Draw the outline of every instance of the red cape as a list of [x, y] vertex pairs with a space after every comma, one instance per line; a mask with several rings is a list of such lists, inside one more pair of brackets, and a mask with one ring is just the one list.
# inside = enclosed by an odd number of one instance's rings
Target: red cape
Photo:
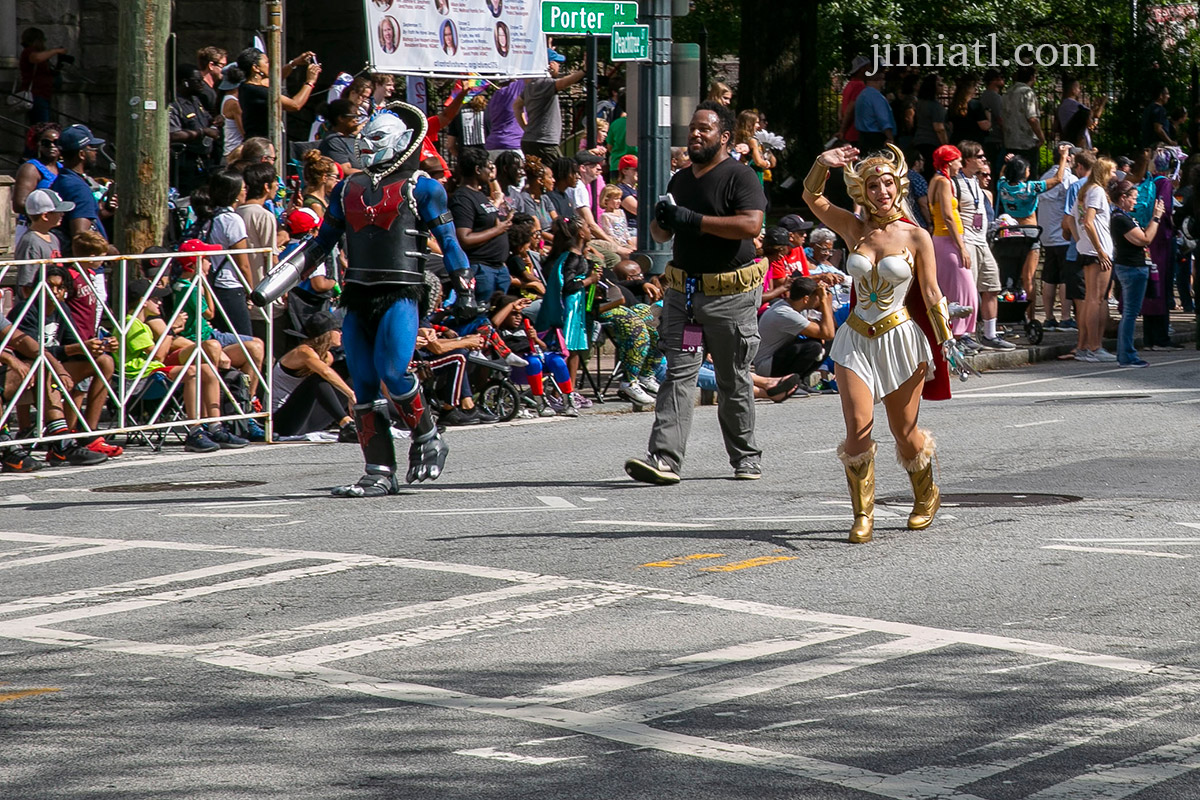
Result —
[[[919, 272], [915, 274], [904, 303], [910, 315], [928, 341], [933, 355], [933, 365], [935, 372], [933, 379], [925, 382], [922, 392], [923, 399], [933, 401], [951, 399], [951, 390], [950, 371], [934, 332], [922, 294]], [[856, 305], [856, 293], [852, 284], [850, 301], [852, 310]]]

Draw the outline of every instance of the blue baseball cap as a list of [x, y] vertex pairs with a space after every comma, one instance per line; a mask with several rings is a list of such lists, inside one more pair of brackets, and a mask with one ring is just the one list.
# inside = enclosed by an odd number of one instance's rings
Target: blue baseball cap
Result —
[[547, 53], [548, 57], [548, 61], [563, 63], [566, 61], [566, 57], [559, 53], [553, 49], [548, 49]]
[[95, 137], [88, 127], [81, 124], [76, 124], [68, 127], [60, 133], [59, 141], [60, 149], [64, 152], [78, 152], [89, 147], [99, 147], [105, 144], [105, 140]]

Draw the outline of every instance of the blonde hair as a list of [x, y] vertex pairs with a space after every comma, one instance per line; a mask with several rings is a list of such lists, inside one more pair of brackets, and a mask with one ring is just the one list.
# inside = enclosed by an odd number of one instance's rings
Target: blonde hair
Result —
[[1081, 213], [1085, 210], [1086, 197], [1093, 187], [1098, 187], [1105, 195], [1105, 202], [1108, 202], [1107, 187], [1112, 179], [1116, 170], [1116, 165], [1114, 161], [1105, 157], [1100, 157], [1095, 163], [1078, 195], [1076, 202], [1076, 207]]
[[722, 98], [726, 92], [732, 93], [730, 87], [726, 84], [719, 81], [711, 83], [708, 93], [707, 100], [719, 102], [723, 102]]
[[602, 206], [613, 198], [620, 200], [622, 196], [622, 191], [618, 186], [609, 184], [602, 191], [599, 199]]

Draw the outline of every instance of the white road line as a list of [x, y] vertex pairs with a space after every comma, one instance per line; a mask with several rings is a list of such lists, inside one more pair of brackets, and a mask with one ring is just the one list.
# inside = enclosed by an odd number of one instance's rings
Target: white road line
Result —
[[[995, 386], [983, 386], [960, 389], [956, 389], [954, 393], [956, 397], [968, 394], [978, 395], [999, 389], [1061, 381], [1070, 381], [1093, 377], [1114, 377], [1119, 376], [1125, 378], [1129, 377], [1129, 373], [1122, 370], [1110, 368], [1075, 374], [1036, 379], [1023, 380]], [[1185, 358], [1156, 362], [1150, 365], [1158, 368], [1197, 361], [1200, 357]]]
[[1152, 545], [1164, 544], [1169, 545], [1187, 545], [1200, 544], [1200, 537], [1174, 537], [1146, 538], [1130, 537], [1128, 538], [1052, 538], [1050, 541], [1080, 543], [1113, 544]]
[[872, 694], [884, 693], [900, 689], [917, 687], [923, 685], [923, 682], [916, 682], [886, 687], [876, 688], [854, 692], [841, 694], [837, 694], [824, 697], [825, 700], [836, 699], [844, 699], [862, 696]]
[[33, 556], [16, 560], [0, 562], [0, 570], [45, 563], [122, 551], [131, 549], [128, 545], [104, 545], [81, 549], [38, 556]]
[[[1052, 722], [961, 753], [956, 758], [975, 762], [959, 766], [936, 765], [910, 770], [901, 774], [947, 786], [961, 786], [1012, 770], [1076, 747], [1088, 744], [1106, 735], [1139, 725], [1190, 706], [1200, 695], [1200, 685], [1175, 683], [1153, 689], [1142, 694], [1118, 700], [1092, 711]], [[1090, 800], [1104, 795], [1085, 794], [1052, 796], [1061, 798], [1069, 797]]]
[[[705, 517], [693, 518], [699, 521], [710, 522], [749, 522], [772, 523], [812, 522], [831, 523], [847, 523], [851, 517], [847, 514], [841, 515], [809, 515], [787, 516], [757, 516], [723, 517], [717, 518]], [[883, 519], [898, 518], [900, 515], [877, 506], [874, 517]]]
[[281, 656], [287, 663], [299, 666], [314, 666], [336, 661], [355, 658], [381, 651], [419, 646], [441, 640], [466, 636], [483, 631], [531, 621], [563, 616], [614, 604], [635, 596], [631, 593], [601, 592], [544, 601], [539, 603], [397, 632], [392, 632], [354, 640], [345, 641]]
[[598, 525], [637, 528], [658, 528], [701, 529], [714, 527], [712, 525], [696, 523], [668, 522], [633, 520], [573, 520], [571, 524], [584, 525]]
[[76, 609], [18, 618], [6, 623], [0, 623], [0, 632], [6, 627], [45, 627], [75, 620], [119, 613], [231, 591], [254, 588], [315, 576], [326, 575], [369, 566], [377, 566], [379, 560], [372, 557], [360, 557], [361, 561], [341, 561], [268, 573], [264, 575], [234, 580], [216, 584], [160, 593]]
[[1063, 419], [1056, 419], [1052, 420], [1048, 420], [1002, 426], [1005, 428], [1018, 429], [1044, 425], [1060, 423], [1064, 421]]
[[534, 757], [499, 751], [489, 747], [470, 750], [463, 750], [453, 751], [458, 755], [471, 756], [508, 762], [536, 765], [544, 765], [561, 762], [583, 759], [585, 756], [561, 757]]
[[839, 628], [812, 629], [798, 638], [784, 639], [772, 639], [735, 645], [676, 658], [660, 666], [582, 679], [543, 687], [523, 696], [509, 696], [508, 700], [549, 705], [563, 703], [668, 679], [691, 673], [786, 652], [863, 633], [863, 629]]
[[931, 651], [950, 644], [951, 640], [942, 638], [910, 637], [838, 654], [787, 665], [728, 680], [605, 708], [594, 713], [605, 718], [641, 722], [684, 713], [698, 708], [724, 703], [810, 681], [858, 668]]
[[296, 560], [293, 556], [272, 556], [264, 558], [235, 562], [103, 586], [69, 591], [58, 594], [27, 598], [0, 605], [0, 615], [29, 610], [33, 608], [86, 601], [107, 595], [131, 592], [177, 583], [196, 581], [231, 572], [256, 569]]
[[1162, 558], [1183, 559], [1190, 559], [1192, 555], [1120, 548], [1088, 547], [1068, 545], [1047, 545], [1040, 549], [1046, 549], [1081, 552], [1122, 555], [1132, 555]]
[[992, 392], [985, 394], [974, 394], [960, 399], [1001, 399], [1024, 398], [1093, 397], [1101, 398], [1112, 396], [1143, 395], [1164, 395], [1200, 392], [1200, 388], [1149, 388], [1141, 386], [1126, 389], [1112, 390], [1075, 390], [1015, 392]]
[[43, 553], [57, 549], [76, 546], [73, 542], [60, 542], [58, 543], [42, 544], [0, 551], [0, 559], [14, 558], [33, 553]]
[[1154, 675], [1186, 680], [1200, 681], [1200, 670], [1072, 649], [1035, 641], [971, 632], [947, 630], [912, 624], [786, 607], [752, 601], [661, 590], [647, 594], [645, 598], [743, 613], [770, 618], [801, 621], [816, 624], [841, 625], [907, 637], [949, 639], [955, 643], [1016, 653], [1032, 657], [1091, 666], [1115, 671]]
[[1028, 796], [1027, 800], [1118, 800], [1140, 792], [1150, 787], [1200, 768], [1200, 736], [1191, 736], [1135, 755], [1111, 765], [1098, 765], [1088, 772], [1047, 788]]
[[[573, 731], [637, 747], [772, 771], [857, 790], [896, 800], [933, 800], [947, 797], [952, 790], [912, 778], [891, 775], [813, 758], [723, 742], [661, 730], [643, 724], [606, 719], [597, 715], [555, 707], [515, 704], [510, 701], [467, 694], [424, 685], [387, 681], [371, 676], [314, 666], [295, 666], [281, 660], [257, 657], [250, 654], [229, 654], [201, 659], [205, 663], [237, 669], [259, 675], [282, 678], [399, 701], [478, 713]], [[963, 792], [954, 794], [956, 800], [982, 800], [977, 796]]]
[[159, 516], [166, 518], [215, 518], [222, 519], [226, 518], [249, 519], [262, 519], [281, 518], [289, 516], [291, 514], [249, 513], [164, 513]]
[[436, 516], [456, 516], [502, 514], [556, 511], [567, 511], [580, 510], [580, 508], [561, 497], [547, 496], [539, 496], [535, 498], [543, 504], [539, 506], [517, 507], [499, 507], [486, 509], [472, 508], [442, 509], [387, 509], [384, 513]]
[[500, 589], [453, 597], [443, 600], [425, 602], [372, 613], [312, 624], [295, 628], [265, 632], [242, 638], [199, 645], [194, 648], [197, 653], [206, 653], [237, 649], [242, 650], [275, 645], [310, 637], [348, 631], [353, 629], [392, 622], [506, 600], [527, 595], [558, 590], [557, 586], [525, 583], [507, 586]]

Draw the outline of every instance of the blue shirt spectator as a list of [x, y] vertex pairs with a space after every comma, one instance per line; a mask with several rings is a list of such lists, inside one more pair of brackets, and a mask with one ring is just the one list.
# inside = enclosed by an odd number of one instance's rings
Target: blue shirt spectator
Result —
[[74, 170], [65, 169], [60, 171], [59, 175], [50, 188], [65, 200], [74, 203], [74, 209], [64, 214], [64, 222], [70, 231], [70, 223], [77, 219], [86, 219], [91, 221], [93, 228], [107, 239], [108, 234], [99, 216], [99, 206], [91, 186], [85, 178]]
[[894, 134], [896, 130], [896, 125], [891, 106], [884, 95], [872, 84], [868, 84], [859, 94], [855, 103], [855, 114], [854, 125], [859, 132], [868, 132], [881, 133], [888, 129]]
[[1022, 181], [1015, 184], [1010, 183], [1002, 177], [997, 183], [999, 205], [1002, 213], [1007, 213], [1019, 220], [1032, 216], [1036, 211], [1038, 203], [1038, 195], [1047, 191], [1047, 182], [1042, 180], [1032, 181]]

